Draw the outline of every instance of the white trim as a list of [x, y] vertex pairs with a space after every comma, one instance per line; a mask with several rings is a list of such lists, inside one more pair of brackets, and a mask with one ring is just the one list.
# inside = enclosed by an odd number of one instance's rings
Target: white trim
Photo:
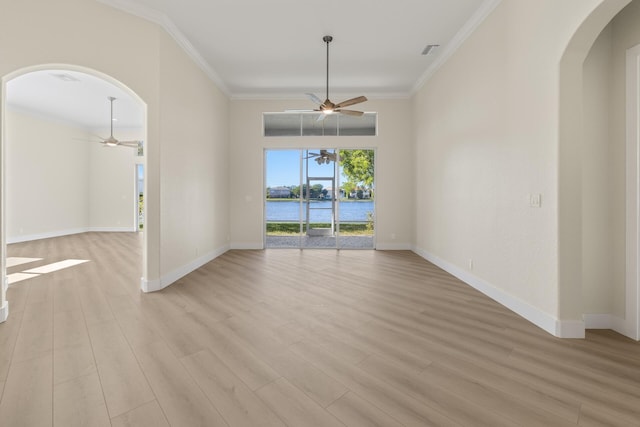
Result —
[[89, 227], [86, 232], [137, 232], [137, 230], [134, 225], [133, 227]]
[[141, 287], [140, 285], [141, 290], [145, 293], [154, 292], [163, 289], [163, 287], [161, 287], [161, 281], [160, 279], [150, 280], [146, 280], [143, 276], [141, 279]]
[[639, 119], [640, 113], [640, 44], [627, 50], [626, 59], [627, 106], [626, 167], [626, 229], [627, 233], [626, 254], [626, 300], [624, 328], [626, 332], [620, 332], [625, 335], [636, 340], [640, 340], [640, 268], [638, 264], [640, 253], [640, 127]]
[[86, 228], [80, 228], [63, 230], [59, 230], [48, 232], [26, 235], [7, 237], [7, 244], [19, 243], [50, 238], [60, 237], [91, 232], [136, 232], [137, 230], [131, 227], [88, 227]]
[[608, 329], [613, 330], [624, 335], [627, 335], [627, 330], [625, 326], [626, 320], [620, 317], [610, 314], [585, 314], [583, 316], [586, 329]]
[[448, 60], [460, 47], [464, 42], [485, 20], [501, 2], [503, 0], [485, 0], [475, 13], [446, 45], [434, 61], [421, 76], [414, 85], [409, 93], [412, 95], [416, 94], [429, 79], [435, 74], [437, 70], [445, 64]]
[[230, 245], [230, 249], [235, 250], [259, 250], [264, 249], [264, 245], [261, 241], [260, 243], [254, 242], [232, 242]]
[[229, 246], [224, 246], [198, 258], [172, 271], [158, 279], [149, 281], [142, 278], [141, 281], [141, 288], [145, 293], [157, 291], [161, 290], [172, 284], [181, 278], [194, 271], [209, 262], [223, 254], [229, 250]]
[[88, 228], [77, 228], [75, 229], [59, 230], [41, 233], [27, 235], [15, 236], [8, 236], [6, 240], [7, 244], [19, 243], [37, 240], [59, 237], [71, 235], [84, 233], [88, 231]]
[[[230, 101], [259, 100], [268, 100], [297, 101], [301, 100], [310, 101], [306, 96], [280, 92], [264, 92], [258, 93], [244, 92], [242, 93], [235, 93], [230, 96]], [[408, 92], [368, 92], [367, 90], [366, 97], [370, 100], [407, 100], [411, 98], [412, 94]], [[332, 98], [341, 99], [346, 99], [352, 97], [359, 96], [360, 93], [337, 91], [331, 91]], [[310, 92], [321, 93], [326, 89], [323, 88], [319, 90], [309, 90]]]
[[4, 301], [4, 302], [1, 308], [0, 309], [0, 323], [4, 322], [8, 319], [9, 311], [9, 305], [8, 301]]
[[390, 250], [388, 251], [397, 250], [412, 250], [412, 245], [408, 243], [377, 243], [375, 249], [378, 250]]
[[194, 62], [215, 84], [225, 95], [230, 96], [230, 91], [216, 72], [207, 62], [198, 51], [167, 15], [152, 8], [135, 3], [129, 0], [96, 0], [99, 2], [127, 13], [157, 24], [165, 30], [176, 42]]
[[414, 247], [413, 252], [430, 262], [441, 268], [504, 306], [552, 335], [563, 338], [584, 338], [584, 322], [580, 321], [566, 321], [560, 320], [520, 299], [509, 294], [480, 278], [471, 274], [467, 271], [424, 250], [419, 248]]
[[576, 320], [556, 320], [555, 333], [550, 331], [553, 335], [560, 338], [573, 339], [581, 339], [585, 338], [585, 325], [584, 321]]

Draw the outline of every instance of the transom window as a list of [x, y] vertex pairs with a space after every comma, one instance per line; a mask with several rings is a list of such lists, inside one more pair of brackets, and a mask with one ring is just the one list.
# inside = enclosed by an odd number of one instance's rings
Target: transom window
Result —
[[[343, 114], [336, 114], [326, 115], [314, 112], [308, 113], [272, 112], [274, 113], [263, 113], [264, 136], [269, 137], [296, 136], [377, 136], [377, 113], [365, 113], [361, 116], [351, 116]], [[325, 116], [320, 120], [321, 116]]]

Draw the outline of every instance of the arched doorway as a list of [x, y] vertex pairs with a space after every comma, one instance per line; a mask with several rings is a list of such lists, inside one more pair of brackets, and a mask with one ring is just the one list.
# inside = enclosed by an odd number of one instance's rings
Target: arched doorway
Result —
[[[560, 66], [559, 133], [559, 144], [558, 183], [559, 187], [558, 258], [559, 289], [558, 296], [558, 316], [564, 327], [557, 334], [564, 337], [583, 337], [585, 327], [591, 327], [585, 308], [586, 296], [583, 292], [583, 284], [586, 278], [584, 250], [595, 243], [584, 232], [588, 224], [585, 220], [587, 211], [585, 193], [588, 189], [584, 180], [585, 100], [588, 96], [585, 90], [585, 77], [584, 72], [585, 60], [599, 35], [619, 13], [629, 4], [632, 0], [603, 0], [583, 22], [573, 36], [562, 57]], [[602, 316], [598, 318], [607, 320], [599, 326], [613, 329], [638, 340], [638, 307], [637, 294], [638, 282], [631, 284], [627, 280], [626, 287], [626, 311], [618, 323], [613, 316]], [[637, 264], [637, 250], [635, 256], [628, 246], [626, 252], [627, 261], [626, 270], [627, 277], [634, 269], [633, 264]], [[634, 233], [627, 223], [626, 232], [627, 240]], [[634, 203], [632, 199], [627, 197], [627, 206]], [[624, 170], [624, 164], [619, 167]]]
[[[40, 237], [52, 237], [69, 233], [87, 231], [135, 231], [137, 208], [136, 167], [138, 163], [144, 164], [144, 157], [133, 159], [138, 150], [131, 148], [126, 150], [131, 157], [130, 173], [132, 177], [131, 182], [131, 206], [127, 208], [128, 219], [119, 218], [113, 221], [114, 227], [102, 227], [99, 220], [84, 225], [81, 220], [74, 222], [64, 222], [60, 225], [34, 231], [18, 225], [9, 230], [7, 220], [8, 207], [7, 192], [7, 151], [8, 103], [7, 98], [12, 89], [12, 84], [31, 78], [36, 80], [50, 78], [54, 81], [66, 81], [62, 84], [77, 85], [74, 89], [67, 92], [60, 90], [61, 85], [56, 86], [48, 93], [23, 94], [22, 100], [26, 103], [36, 100], [41, 102], [43, 110], [34, 113], [46, 116], [47, 102], [60, 100], [58, 115], [46, 118], [55, 121], [66, 121], [65, 115], [76, 115], [79, 122], [74, 124], [87, 130], [87, 136], [91, 133], [97, 133], [102, 137], [109, 135], [109, 129], [116, 123], [103, 113], [109, 111], [109, 95], [119, 99], [123, 112], [122, 119], [135, 114], [135, 118], [129, 121], [124, 120], [120, 123], [121, 139], [131, 139], [129, 135], [134, 133], [137, 140], [146, 141], [146, 104], [136, 93], [121, 82], [96, 70], [73, 65], [61, 64], [44, 64], [18, 70], [3, 77], [2, 82], [2, 141], [1, 145], [3, 165], [1, 173], [2, 204], [0, 250], [0, 255], [2, 270], [6, 275], [7, 242], [23, 239], [27, 240]], [[9, 284], [5, 279], [0, 298], [0, 321], [6, 320], [8, 313], [8, 305], [6, 293]], [[80, 102], [73, 103], [64, 98], [72, 97], [82, 95], [85, 103], [90, 99], [91, 105], [97, 104], [96, 114], [101, 114], [99, 118], [85, 110], [91, 109]], [[100, 177], [99, 173], [93, 173], [104, 181], [100, 189], [100, 179], [91, 176], [91, 182], [99, 182], [94, 193], [99, 194], [105, 187], [109, 187], [109, 177]], [[142, 237], [142, 270], [146, 272], [147, 256], [147, 237], [145, 232]], [[90, 137], [81, 142], [74, 142], [79, 146], [84, 144], [87, 150], [100, 151], [100, 145], [90, 142]], [[91, 210], [103, 213], [103, 209], [94, 202]], [[103, 207], [112, 203], [103, 201]], [[68, 223], [82, 225], [74, 227]], [[120, 151], [124, 147], [117, 147]], [[130, 220], [132, 226], [127, 225]]]

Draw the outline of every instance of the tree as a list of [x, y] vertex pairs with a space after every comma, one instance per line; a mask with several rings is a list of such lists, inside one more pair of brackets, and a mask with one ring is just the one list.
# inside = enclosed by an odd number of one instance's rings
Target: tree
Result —
[[342, 184], [342, 189], [348, 198], [352, 192], [354, 192], [357, 186], [352, 182], [351, 181], [347, 181]]
[[315, 184], [311, 186], [310, 191], [310, 197], [315, 199], [316, 198], [317, 198], [322, 194], [323, 186], [322, 184]]
[[[374, 182], [374, 150], [340, 150], [340, 166], [342, 167], [343, 173], [348, 178], [349, 188], [353, 188], [357, 186], [362, 186], [372, 190]], [[342, 188], [347, 188], [347, 182]]]

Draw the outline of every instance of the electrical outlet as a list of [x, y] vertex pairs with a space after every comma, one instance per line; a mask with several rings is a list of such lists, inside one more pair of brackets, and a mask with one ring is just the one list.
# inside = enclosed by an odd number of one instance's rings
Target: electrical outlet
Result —
[[541, 199], [541, 194], [537, 193], [539, 194], [530, 194], [529, 197], [529, 203], [530, 207], [534, 207], [539, 208], [541, 207], [542, 200]]

